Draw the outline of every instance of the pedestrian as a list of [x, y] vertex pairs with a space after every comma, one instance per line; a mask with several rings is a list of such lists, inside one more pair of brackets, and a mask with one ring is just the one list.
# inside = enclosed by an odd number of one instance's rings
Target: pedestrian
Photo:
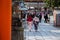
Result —
[[41, 23], [42, 15], [42, 10], [39, 14], [39, 19]]
[[48, 23], [50, 23], [50, 15], [48, 13]]
[[48, 23], [50, 23], [50, 11], [51, 10], [47, 9], [48, 13]]
[[33, 18], [33, 22], [35, 30], [36, 32], [38, 29], [39, 18], [36, 16]]
[[27, 23], [29, 28], [29, 32], [30, 30], [31, 32], [32, 24], [33, 19], [30, 13], [27, 18]]
[[43, 21], [47, 23], [48, 21], [48, 13], [47, 8], [45, 8], [44, 15], [44, 17], [45, 21]]

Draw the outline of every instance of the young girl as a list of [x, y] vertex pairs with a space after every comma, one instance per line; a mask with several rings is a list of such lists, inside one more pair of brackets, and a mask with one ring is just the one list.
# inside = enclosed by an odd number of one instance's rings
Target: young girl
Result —
[[32, 25], [32, 20], [33, 20], [31, 15], [28, 15], [27, 20], [28, 28], [29, 26], [29, 31], [31, 31]]

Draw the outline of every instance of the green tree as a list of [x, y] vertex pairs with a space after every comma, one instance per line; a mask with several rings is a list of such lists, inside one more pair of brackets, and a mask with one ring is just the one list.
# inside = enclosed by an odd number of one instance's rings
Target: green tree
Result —
[[59, 7], [60, 5], [60, 0], [44, 0], [44, 2], [45, 2], [47, 7]]

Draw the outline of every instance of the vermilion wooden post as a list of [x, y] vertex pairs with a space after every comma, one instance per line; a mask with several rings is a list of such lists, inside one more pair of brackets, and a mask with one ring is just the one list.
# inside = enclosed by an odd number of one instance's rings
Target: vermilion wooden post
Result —
[[12, 15], [11, 17], [12, 13], [12, 7], [11, 3], [12, 5], [12, 0], [0, 0], [0, 12], [1, 10], [0, 15], [0, 40], [11, 40], [11, 21]]

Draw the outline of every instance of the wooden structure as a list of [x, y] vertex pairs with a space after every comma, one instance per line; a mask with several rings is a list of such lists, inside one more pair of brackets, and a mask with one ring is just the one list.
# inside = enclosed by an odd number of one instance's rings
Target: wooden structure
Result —
[[[12, 19], [12, 40], [24, 40], [24, 34], [23, 36], [24, 28], [22, 26], [22, 12], [23, 11], [19, 10], [19, 2], [14, 2], [13, 6]], [[16, 35], [15, 33], [16, 31]]]

